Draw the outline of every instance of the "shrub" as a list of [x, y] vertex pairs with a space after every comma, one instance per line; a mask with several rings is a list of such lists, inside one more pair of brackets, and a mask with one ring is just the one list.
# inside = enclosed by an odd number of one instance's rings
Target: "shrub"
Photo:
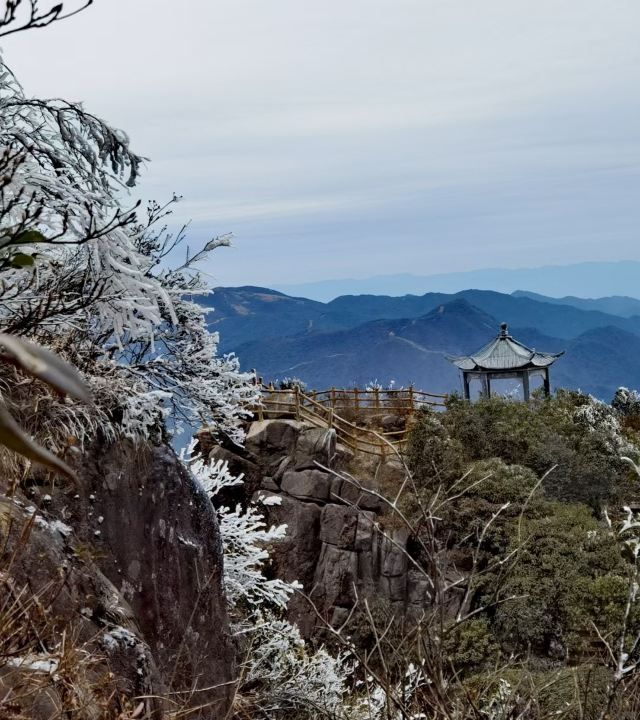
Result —
[[417, 484], [421, 487], [428, 487], [434, 489], [441, 485], [448, 487], [458, 480], [464, 469], [464, 450], [460, 442], [452, 437], [443, 423], [440, 416], [433, 411], [425, 409], [420, 411], [418, 418], [410, 436], [407, 452], [407, 461]]
[[629, 488], [629, 470], [619, 458], [620, 450], [631, 451], [623, 436], [613, 408], [577, 392], [561, 391], [553, 398], [534, 398], [530, 403], [516, 403], [493, 397], [473, 404], [456, 399], [450, 402], [441, 422], [452, 441], [457, 441], [467, 462], [497, 457], [507, 463], [526, 466], [540, 477], [554, 468], [545, 480], [544, 489], [549, 497], [563, 500], [585, 502], [596, 510], [604, 503], [618, 499]]
[[[519, 552], [518, 559], [504, 588], [504, 593], [520, 598], [497, 608], [494, 619], [496, 633], [506, 647], [519, 651], [532, 650], [538, 654], [550, 656], [557, 660], [565, 659], [569, 652], [582, 652], [585, 642], [594, 637], [591, 620], [601, 620], [596, 616], [597, 605], [592, 598], [593, 589], [604, 582], [616, 584], [617, 578], [625, 574], [625, 566], [614, 537], [595, 520], [587, 507], [577, 504], [549, 503], [544, 516], [524, 519], [522, 529], [524, 544]], [[513, 546], [520, 542], [520, 538], [512, 537]]]
[[450, 632], [446, 634], [442, 647], [447, 657], [447, 662], [453, 671], [465, 675], [478, 672], [491, 666], [499, 656], [499, 646], [487, 620], [483, 618], [476, 618], [457, 626]]

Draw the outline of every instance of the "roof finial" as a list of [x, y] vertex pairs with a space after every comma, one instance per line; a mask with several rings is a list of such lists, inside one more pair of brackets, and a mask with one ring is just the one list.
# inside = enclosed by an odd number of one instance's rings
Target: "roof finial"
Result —
[[502, 322], [500, 326], [500, 336], [503, 337], [507, 337], [508, 335], [508, 325], [506, 322]]

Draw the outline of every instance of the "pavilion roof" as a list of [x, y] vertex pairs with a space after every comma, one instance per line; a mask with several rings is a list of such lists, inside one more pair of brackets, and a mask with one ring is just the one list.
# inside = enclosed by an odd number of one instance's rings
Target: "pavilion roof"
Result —
[[498, 336], [476, 352], [469, 356], [453, 357], [447, 358], [462, 371], [483, 370], [498, 371], [540, 367], [542, 368], [550, 366], [559, 357], [565, 352], [549, 353], [539, 352], [524, 345], [509, 335], [507, 323], [503, 323]]

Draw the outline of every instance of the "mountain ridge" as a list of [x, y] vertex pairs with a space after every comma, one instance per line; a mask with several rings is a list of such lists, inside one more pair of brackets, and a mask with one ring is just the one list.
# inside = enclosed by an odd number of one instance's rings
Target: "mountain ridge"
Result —
[[622, 317], [632, 317], [640, 315], [640, 300], [627, 296], [621, 296], [617, 295], [599, 298], [581, 298], [574, 296], [566, 296], [559, 298], [554, 298], [529, 291], [517, 290], [510, 294], [515, 297], [524, 297], [541, 302], [570, 305], [579, 309], [596, 310], [609, 314], [618, 315]]
[[592, 261], [563, 265], [547, 265], [529, 268], [492, 268], [431, 274], [422, 276], [409, 273], [390, 275], [380, 275], [364, 278], [332, 279], [303, 283], [274, 283], [277, 289], [287, 294], [300, 295], [325, 302], [341, 295], [350, 293], [401, 296], [408, 293], [443, 292], [451, 294], [469, 288], [490, 289], [505, 293], [511, 293], [522, 288], [553, 297], [572, 295], [579, 297], [603, 297], [613, 295], [627, 295], [634, 298], [638, 296], [637, 278], [640, 274], [640, 262], [633, 260], [623, 260], [614, 262]]
[[248, 341], [351, 329], [373, 320], [408, 319], [423, 316], [438, 306], [462, 298], [502, 322], [535, 328], [547, 335], [569, 340], [594, 327], [612, 326], [640, 335], [640, 316], [624, 317], [606, 313], [593, 309], [581, 309], [574, 306], [482, 290], [466, 290], [456, 294], [430, 293], [419, 296], [410, 295], [399, 297], [364, 295], [346, 295], [325, 303], [298, 297], [294, 298], [263, 288], [222, 288], [215, 288], [213, 295], [204, 297], [201, 301], [216, 311], [210, 315], [210, 329], [220, 330], [222, 351], [232, 352]]
[[[374, 320], [352, 329], [283, 338], [276, 345], [269, 342], [255, 341], [244, 344], [236, 350], [245, 367], [256, 367], [265, 380], [275, 380], [294, 375], [313, 387], [332, 386], [363, 386], [375, 380], [386, 386], [392, 382], [405, 386], [411, 384], [431, 392], [450, 392], [458, 387], [458, 371], [447, 359], [447, 355], [465, 354], [475, 350], [497, 334], [499, 323], [488, 314], [459, 298], [436, 308], [422, 317], [396, 320]], [[534, 329], [513, 329], [524, 342], [535, 341], [549, 351], [562, 350], [563, 340], [542, 335]]]

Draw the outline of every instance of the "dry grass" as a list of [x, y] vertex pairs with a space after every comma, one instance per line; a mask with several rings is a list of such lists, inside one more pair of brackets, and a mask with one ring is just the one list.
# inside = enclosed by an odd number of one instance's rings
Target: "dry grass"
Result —
[[[75, 459], [81, 455], [94, 440], [101, 438], [107, 441], [115, 441], [119, 429], [105, 408], [115, 408], [123, 396], [116, 382], [110, 382], [108, 378], [97, 378], [92, 384], [93, 402], [85, 403], [62, 396], [45, 383], [25, 374], [14, 366], [0, 360], [0, 400], [22, 429], [39, 445], [73, 466]], [[0, 485], [12, 495], [18, 487], [27, 482], [43, 485], [54, 482], [60, 476], [45, 469], [0, 444]]]

